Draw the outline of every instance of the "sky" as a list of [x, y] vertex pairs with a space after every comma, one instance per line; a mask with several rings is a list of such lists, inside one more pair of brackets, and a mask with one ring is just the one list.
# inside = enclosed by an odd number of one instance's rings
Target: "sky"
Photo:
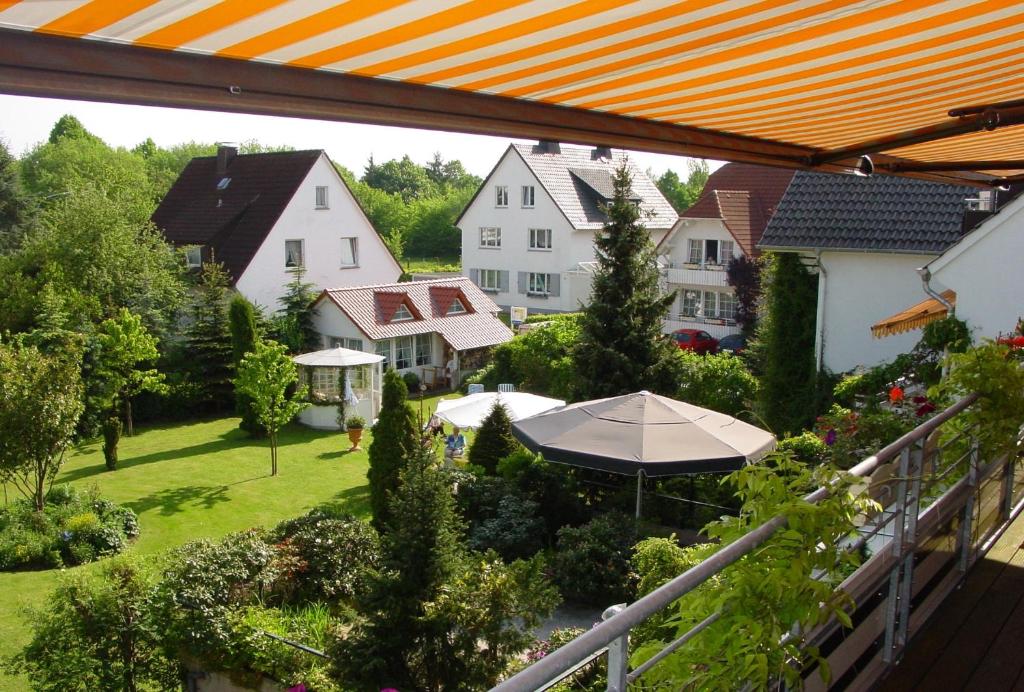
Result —
[[[265, 145], [287, 145], [297, 149], [325, 149], [332, 160], [361, 175], [369, 156], [380, 162], [409, 155], [415, 163], [425, 164], [432, 159], [434, 152], [440, 152], [445, 160], [458, 159], [470, 173], [483, 177], [489, 173], [510, 142], [524, 140], [392, 127], [265, 116], [0, 95], [0, 139], [4, 140], [13, 154], [19, 156], [39, 142], [46, 140], [54, 123], [64, 114], [73, 114], [91, 132], [113, 146], [133, 147], [149, 137], [163, 147], [185, 142], [242, 142], [254, 139]], [[631, 157], [642, 170], [652, 169], [657, 176], [670, 168], [686, 178], [687, 157], [631, 152]], [[708, 161], [713, 170], [719, 164]]]

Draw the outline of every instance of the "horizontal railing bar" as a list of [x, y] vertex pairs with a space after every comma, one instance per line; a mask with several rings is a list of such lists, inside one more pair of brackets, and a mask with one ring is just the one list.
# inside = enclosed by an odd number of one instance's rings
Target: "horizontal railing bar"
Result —
[[633, 671], [627, 674], [627, 681], [631, 683], [637, 679], [659, 662], [716, 621], [721, 617], [721, 611], [716, 611], [703, 620], [642, 664]]
[[[786, 516], [777, 515], [667, 583], [638, 600], [607, 620], [599, 624], [544, 658], [493, 688], [494, 692], [532, 691], [540, 687], [598, 649], [629, 632], [633, 628], [768, 541], [775, 532], [786, 524]], [[978, 393], [971, 393], [921, 425], [905, 434], [849, 470], [851, 475], [866, 476], [880, 464], [894, 457], [903, 449], [925, 438], [941, 425], [974, 403], [978, 398]], [[831, 486], [823, 486], [805, 496], [804, 501], [813, 504], [819, 502], [828, 496]]]

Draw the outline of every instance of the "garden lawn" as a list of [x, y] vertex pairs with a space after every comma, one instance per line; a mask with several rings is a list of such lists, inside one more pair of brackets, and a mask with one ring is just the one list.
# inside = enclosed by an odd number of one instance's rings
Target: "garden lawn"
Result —
[[[137, 555], [153, 555], [195, 539], [217, 537], [254, 526], [269, 526], [303, 513], [318, 504], [333, 503], [361, 517], [369, 518], [366, 451], [373, 436], [365, 430], [360, 451], [348, 453], [349, 441], [344, 433], [312, 430], [298, 425], [288, 426], [279, 436], [279, 476], [270, 477], [270, 452], [267, 440], [251, 440], [237, 427], [239, 419], [235, 417], [138, 428], [135, 437], [123, 437], [119, 446], [120, 461], [116, 472], [106, 472], [100, 441], [84, 444], [70, 452], [56, 483], [70, 483], [83, 490], [96, 486], [103, 497], [132, 508], [139, 516], [141, 534], [131, 549]], [[0, 659], [15, 653], [28, 641], [29, 633], [22, 611], [25, 606], [42, 606], [63, 570], [27, 572], [0, 572]], [[26, 681], [0, 673], [0, 691], [27, 689]], [[433, 410], [439, 397], [424, 399], [425, 416]], [[411, 401], [415, 412], [419, 412], [419, 401]], [[98, 563], [73, 569], [93, 569]]]

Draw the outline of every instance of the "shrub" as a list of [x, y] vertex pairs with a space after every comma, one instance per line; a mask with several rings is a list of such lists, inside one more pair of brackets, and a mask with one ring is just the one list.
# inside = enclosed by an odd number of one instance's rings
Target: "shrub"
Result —
[[622, 513], [608, 513], [594, 518], [588, 523], [578, 527], [564, 527], [559, 530], [556, 551], [551, 560], [553, 578], [567, 600], [600, 606], [607, 606], [627, 599], [629, 595], [630, 552], [637, 539], [637, 530], [633, 519]]
[[467, 458], [470, 464], [483, 467], [491, 475], [495, 475], [499, 461], [516, 451], [520, 445], [512, 435], [512, 424], [507, 411], [504, 406], [496, 402], [491, 411], [481, 424], [473, 444], [469, 450]]
[[407, 388], [408, 392], [413, 393], [419, 393], [420, 380], [419, 376], [414, 372], [410, 372], [403, 373], [402, 378]]
[[803, 463], [812, 465], [821, 463], [829, 459], [829, 448], [819, 435], [809, 431], [805, 431], [799, 435], [781, 439], [778, 443], [777, 449], [781, 452], [789, 452], [793, 454], [794, 458]]
[[521, 496], [538, 503], [540, 516], [544, 519], [546, 537], [549, 544], [553, 544], [558, 531], [564, 526], [577, 526], [587, 521], [592, 514], [581, 498], [575, 470], [570, 467], [547, 462], [540, 456], [522, 448], [499, 462], [499, 471], [518, 491]]
[[43, 512], [37, 512], [26, 500], [16, 500], [8, 507], [0, 510], [0, 570], [27, 569], [46, 569], [83, 564], [99, 558], [121, 552], [130, 538], [135, 538], [139, 532], [137, 517], [131, 509], [97, 497], [94, 491], [87, 494], [78, 493], [70, 486], [62, 485], [50, 490]]
[[726, 353], [715, 355], [702, 356], [692, 351], [679, 351], [679, 357], [683, 363], [683, 376], [678, 395], [679, 399], [691, 404], [711, 409], [729, 415], [739, 417], [750, 411], [757, 395], [757, 381], [740, 358]]
[[484, 552], [489, 549], [493, 550], [507, 562], [517, 559], [531, 557], [544, 547], [544, 519], [540, 516], [538, 503], [528, 499], [524, 499], [516, 494], [508, 494], [501, 498], [493, 515], [471, 526], [468, 535], [468, 546], [473, 550]]
[[568, 400], [573, 398], [575, 375], [570, 353], [579, 338], [580, 330], [578, 312], [556, 317], [551, 323], [516, 336], [512, 340], [498, 346], [494, 350], [489, 364], [466, 380], [466, 384], [481, 383], [489, 390], [495, 390], [501, 383], [513, 383], [522, 390]]

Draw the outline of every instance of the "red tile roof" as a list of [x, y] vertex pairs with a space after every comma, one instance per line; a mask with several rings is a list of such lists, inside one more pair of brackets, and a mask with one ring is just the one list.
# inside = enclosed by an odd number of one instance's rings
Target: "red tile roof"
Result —
[[680, 215], [685, 218], [721, 219], [745, 254], [754, 255], [763, 233], [793, 178], [794, 171], [774, 167], [737, 163], [728, 163], [711, 174], [698, 201]]
[[[458, 351], [504, 343], [512, 338], [512, 333], [495, 315], [499, 310], [498, 306], [467, 277], [453, 278], [324, 290], [316, 303], [317, 307], [328, 300], [338, 307], [369, 339], [375, 340], [436, 332], [453, 348]], [[390, 320], [401, 303], [406, 304], [417, 319], [394, 322]], [[447, 310], [455, 298], [459, 298], [467, 309], [466, 313], [448, 315]]]

